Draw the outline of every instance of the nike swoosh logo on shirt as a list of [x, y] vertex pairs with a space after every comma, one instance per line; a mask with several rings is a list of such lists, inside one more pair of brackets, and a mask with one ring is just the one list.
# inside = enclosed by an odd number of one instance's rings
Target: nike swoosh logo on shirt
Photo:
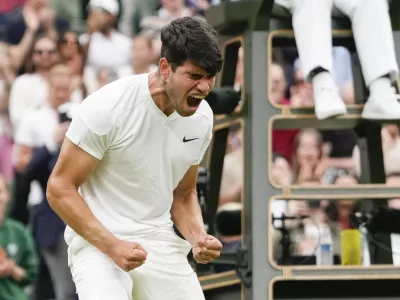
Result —
[[186, 139], [186, 135], [183, 139], [183, 141], [184, 143], [189, 142], [195, 140], [199, 139], [198, 138]]

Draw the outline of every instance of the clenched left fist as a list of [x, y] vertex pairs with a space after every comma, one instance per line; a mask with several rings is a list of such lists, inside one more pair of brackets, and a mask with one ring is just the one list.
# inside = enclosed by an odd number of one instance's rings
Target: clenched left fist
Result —
[[204, 235], [199, 236], [197, 242], [193, 246], [193, 256], [197, 263], [202, 264], [206, 264], [219, 257], [222, 247], [223, 247], [220, 241], [216, 238], [212, 236], [207, 234], [202, 234]]

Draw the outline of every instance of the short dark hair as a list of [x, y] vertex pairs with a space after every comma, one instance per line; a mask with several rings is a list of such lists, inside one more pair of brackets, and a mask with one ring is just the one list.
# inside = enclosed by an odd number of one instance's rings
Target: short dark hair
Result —
[[174, 71], [176, 67], [183, 65], [187, 61], [188, 61], [204, 69], [208, 74], [215, 75], [221, 70], [223, 61], [217, 33], [209, 24], [196, 17], [182, 17], [174, 20], [161, 30], [161, 39], [162, 43], [161, 52], [161, 56], [167, 59]]

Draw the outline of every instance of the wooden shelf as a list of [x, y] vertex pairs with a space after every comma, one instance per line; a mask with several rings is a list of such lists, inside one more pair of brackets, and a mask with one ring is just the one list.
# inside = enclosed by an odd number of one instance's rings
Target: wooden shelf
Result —
[[235, 271], [227, 271], [229, 272], [224, 272], [210, 275], [202, 276], [198, 277], [201, 285], [204, 291], [214, 289], [240, 284], [240, 280], [237, 275]]

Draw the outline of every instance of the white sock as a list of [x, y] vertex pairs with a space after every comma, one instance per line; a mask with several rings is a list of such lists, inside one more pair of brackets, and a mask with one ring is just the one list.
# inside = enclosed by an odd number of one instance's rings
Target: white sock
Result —
[[315, 76], [312, 80], [312, 84], [314, 91], [318, 90], [325, 87], [328, 88], [336, 88], [336, 86], [334, 80], [332, 76], [328, 71], [323, 71], [325, 72], [321, 72]]
[[395, 92], [392, 86], [390, 79], [385, 77], [381, 77], [377, 79], [373, 81], [372, 81], [369, 87], [370, 93], [372, 95], [393, 95], [396, 93]]

